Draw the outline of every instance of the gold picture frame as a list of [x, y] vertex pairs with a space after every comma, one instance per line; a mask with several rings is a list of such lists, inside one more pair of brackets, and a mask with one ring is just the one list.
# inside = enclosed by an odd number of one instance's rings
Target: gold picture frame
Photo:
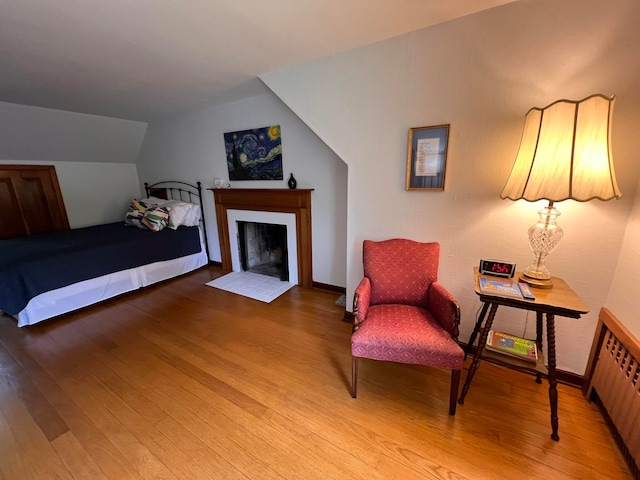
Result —
[[417, 190], [435, 190], [444, 191], [449, 132], [450, 124], [442, 125], [410, 128], [408, 135], [406, 174], [406, 183], [405, 187], [406, 191]]

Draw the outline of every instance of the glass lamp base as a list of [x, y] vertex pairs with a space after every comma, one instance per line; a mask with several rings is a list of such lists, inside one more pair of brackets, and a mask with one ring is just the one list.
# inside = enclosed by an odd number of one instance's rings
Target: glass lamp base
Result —
[[549, 289], [553, 287], [553, 282], [551, 278], [541, 278], [534, 276], [527, 275], [524, 271], [520, 276], [519, 281], [526, 283], [531, 287], [536, 288]]
[[522, 273], [521, 280], [531, 286], [537, 288], [552, 288], [553, 286], [549, 269], [545, 266], [545, 260], [549, 253], [553, 251], [563, 237], [563, 230], [557, 225], [556, 220], [560, 213], [553, 206], [553, 202], [549, 202], [549, 205], [538, 212], [539, 218], [537, 223], [529, 228], [528, 235], [531, 249], [534, 254], [534, 261]]

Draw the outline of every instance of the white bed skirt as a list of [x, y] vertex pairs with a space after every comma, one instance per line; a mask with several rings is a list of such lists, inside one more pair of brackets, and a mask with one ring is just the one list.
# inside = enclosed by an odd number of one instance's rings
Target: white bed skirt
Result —
[[201, 252], [171, 260], [163, 261], [94, 278], [44, 293], [32, 298], [25, 308], [15, 316], [19, 327], [36, 324], [41, 321], [88, 306], [113, 297], [128, 292], [187, 273], [208, 264], [208, 256], [203, 245]]

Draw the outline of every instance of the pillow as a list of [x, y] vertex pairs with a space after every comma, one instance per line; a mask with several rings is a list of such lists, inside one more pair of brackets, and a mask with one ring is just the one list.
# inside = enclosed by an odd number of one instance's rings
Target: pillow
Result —
[[199, 226], [201, 219], [201, 209], [199, 205], [194, 204], [178, 200], [167, 200], [154, 197], [150, 197], [138, 201], [141, 202], [148, 208], [152, 206], [163, 206], [169, 208], [169, 218], [167, 226], [173, 230], [177, 229], [180, 225], [191, 226]]
[[160, 231], [166, 227], [169, 219], [170, 212], [169, 208], [162, 206], [152, 206], [145, 211], [143, 218], [141, 221], [142, 225], [155, 232]]
[[179, 226], [184, 224], [189, 214], [192, 207], [192, 204], [176, 200], [171, 200], [166, 202], [162, 205], [170, 208], [169, 220], [167, 226], [172, 229], [176, 230]]
[[136, 199], [133, 199], [130, 205], [127, 210], [124, 221], [125, 225], [135, 226], [142, 229], [146, 228], [142, 223], [143, 218], [146, 211], [148, 209], [148, 205], [143, 202]]
[[199, 205], [189, 204], [191, 207], [190, 211], [185, 220], [184, 225], [187, 226], [198, 226], [200, 222], [201, 218], [201, 209]]

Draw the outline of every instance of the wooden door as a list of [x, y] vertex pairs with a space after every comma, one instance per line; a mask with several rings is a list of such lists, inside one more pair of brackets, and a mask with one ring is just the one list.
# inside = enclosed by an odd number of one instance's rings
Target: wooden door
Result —
[[0, 173], [0, 239], [19, 237], [28, 235], [28, 231], [22, 217], [20, 205], [18, 201], [16, 188], [15, 190], [9, 171], [1, 170]]
[[16, 165], [2, 165], [0, 169], [0, 239], [11, 238], [48, 232], [69, 229], [69, 224], [54, 166]]

